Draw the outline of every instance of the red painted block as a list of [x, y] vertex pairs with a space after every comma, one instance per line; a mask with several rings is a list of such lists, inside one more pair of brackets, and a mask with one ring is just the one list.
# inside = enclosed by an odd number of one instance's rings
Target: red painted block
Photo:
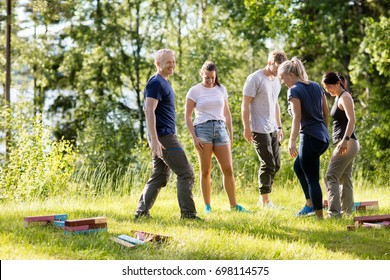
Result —
[[30, 216], [24, 217], [24, 222], [30, 222], [47, 221], [62, 220], [66, 220], [68, 217], [68, 215], [66, 214], [57, 214], [53, 215], [37, 216]]
[[354, 221], [357, 222], [361, 223], [366, 222], [377, 222], [390, 221], [390, 215], [388, 214], [384, 215], [380, 215], [366, 216], [360, 216], [354, 217]]
[[73, 226], [74, 227], [66, 226], [65, 225], [64, 230], [69, 231], [77, 231], [93, 229], [101, 228], [105, 228], [107, 227], [107, 223], [102, 223], [100, 224], [93, 224], [89, 225]]
[[360, 206], [372, 206], [379, 205], [378, 202], [379, 201], [362, 201], [364, 202], [360, 202]]
[[73, 220], [69, 220], [65, 221], [65, 225], [66, 227], [70, 227], [86, 225], [102, 224], [107, 223], [107, 218], [105, 217], [96, 217], [94, 218], [90, 218]]
[[138, 239], [147, 242], [163, 242], [167, 241], [170, 237], [164, 235], [152, 233], [140, 231], [133, 231]]

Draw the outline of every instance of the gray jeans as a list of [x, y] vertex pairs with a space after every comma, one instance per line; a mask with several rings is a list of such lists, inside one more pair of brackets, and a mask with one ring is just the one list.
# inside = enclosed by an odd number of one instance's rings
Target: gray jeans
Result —
[[271, 193], [272, 189], [272, 185], [274, 180], [275, 175], [280, 168], [280, 144], [278, 139], [278, 135], [277, 131], [265, 134], [261, 133], [257, 133], [253, 132], [253, 142], [260, 161], [260, 166], [258, 178], [259, 182], [259, 192], [262, 194], [266, 194]]
[[158, 138], [160, 142], [165, 148], [163, 151], [163, 159], [161, 159], [156, 156], [153, 157], [153, 172], [145, 186], [142, 194], [141, 194], [136, 212], [137, 215], [148, 214], [154, 204], [159, 192], [163, 186], [164, 188], [169, 180], [171, 169], [177, 176], [177, 196], [181, 213], [183, 215], [196, 215], [196, 210], [193, 198], [192, 190], [194, 183], [194, 173], [181, 144], [176, 135], [166, 135]]
[[356, 156], [360, 149], [360, 145], [358, 141], [354, 139], [350, 139], [348, 142], [347, 150], [346, 154], [340, 155], [334, 150], [327, 170], [325, 176], [325, 182], [328, 199], [328, 213], [333, 216], [339, 216], [343, 213], [351, 213], [354, 203], [353, 191], [352, 174], [353, 163]]

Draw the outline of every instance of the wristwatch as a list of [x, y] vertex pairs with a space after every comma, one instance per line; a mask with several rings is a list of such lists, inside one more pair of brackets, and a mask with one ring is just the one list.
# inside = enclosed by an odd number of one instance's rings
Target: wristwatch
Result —
[[349, 141], [350, 139], [350, 137], [349, 136], [345, 136], [344, 139], [344, 140]]

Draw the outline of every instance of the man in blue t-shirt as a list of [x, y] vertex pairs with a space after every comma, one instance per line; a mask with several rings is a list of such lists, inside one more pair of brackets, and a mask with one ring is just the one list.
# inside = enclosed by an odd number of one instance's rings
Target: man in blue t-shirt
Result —
[[156, 52], [154, 62], [158, 72], [150, 78], [145, 88], [144, 94], [145, 96], [144, 106], [148, 135], [149, 145], [151, 149], [153, 161], [153, 173], [146, 184], [139, 200], [138, 206], [135, 214], [135, 218], [146, 217], [150, 217], [149, 211], [152, 207], [162, 187], [166, 186], [169, 178], [171, 170], [177, 175], [177, 182], [178, 200], [182, 219], [198, 219], [192, 193], [194, 181], [194, 175], [193, 170], [179, 141], [175, 133], [175, 95], [170, 83], [168, 81], [168, 77], [173, 74], [175, 67], [175, 60], [174, 51], [167, 49], [162, 49]]

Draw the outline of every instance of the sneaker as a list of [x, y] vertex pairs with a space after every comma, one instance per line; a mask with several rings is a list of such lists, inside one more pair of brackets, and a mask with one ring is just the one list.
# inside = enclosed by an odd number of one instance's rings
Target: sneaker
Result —
[[147, 212], [140, 212], [142, 213], [137, 213], [134, 215], [134, 219], [136, 220], [141, 218], [145, 218], [147, 219], [151, 218], [150, 214]]
[[284, 208], [280, 206], [274, 204], [270, 201], [268, 201], [268, 203], [264, 206], [262, 207], [265, 208], [275, 210], [283, 210]]
[[181, 215], [181, 219], [196, 220], [200, 220], [198, 221], [203, 220], [195, 214], [183, 213]]
[[326, 216], [327, 216], [328, 219], [332, 218], [333, 219], [340, 219], [342, 218], [342, 214], [338, 213], [330, 213], [328, 212]]
[[295, 214], [297, 216], [310, 216], [315, 215], [314, 208], [315, 207], [310, 207], [306, 205], [300, 210], [300, 211]]
[[237, 203], [235, 207], [231, 207], [230, 211], [231, 209], [231, 211], [244, 212], [249, 213], [250, 211], [246, 209], [242, 206], [238, 204]]
[[212, 209], [210, 205], [208, 203], [206, 206], [205, 204], [204, 211], [205, 214], [210, 214], [212, 211]]

